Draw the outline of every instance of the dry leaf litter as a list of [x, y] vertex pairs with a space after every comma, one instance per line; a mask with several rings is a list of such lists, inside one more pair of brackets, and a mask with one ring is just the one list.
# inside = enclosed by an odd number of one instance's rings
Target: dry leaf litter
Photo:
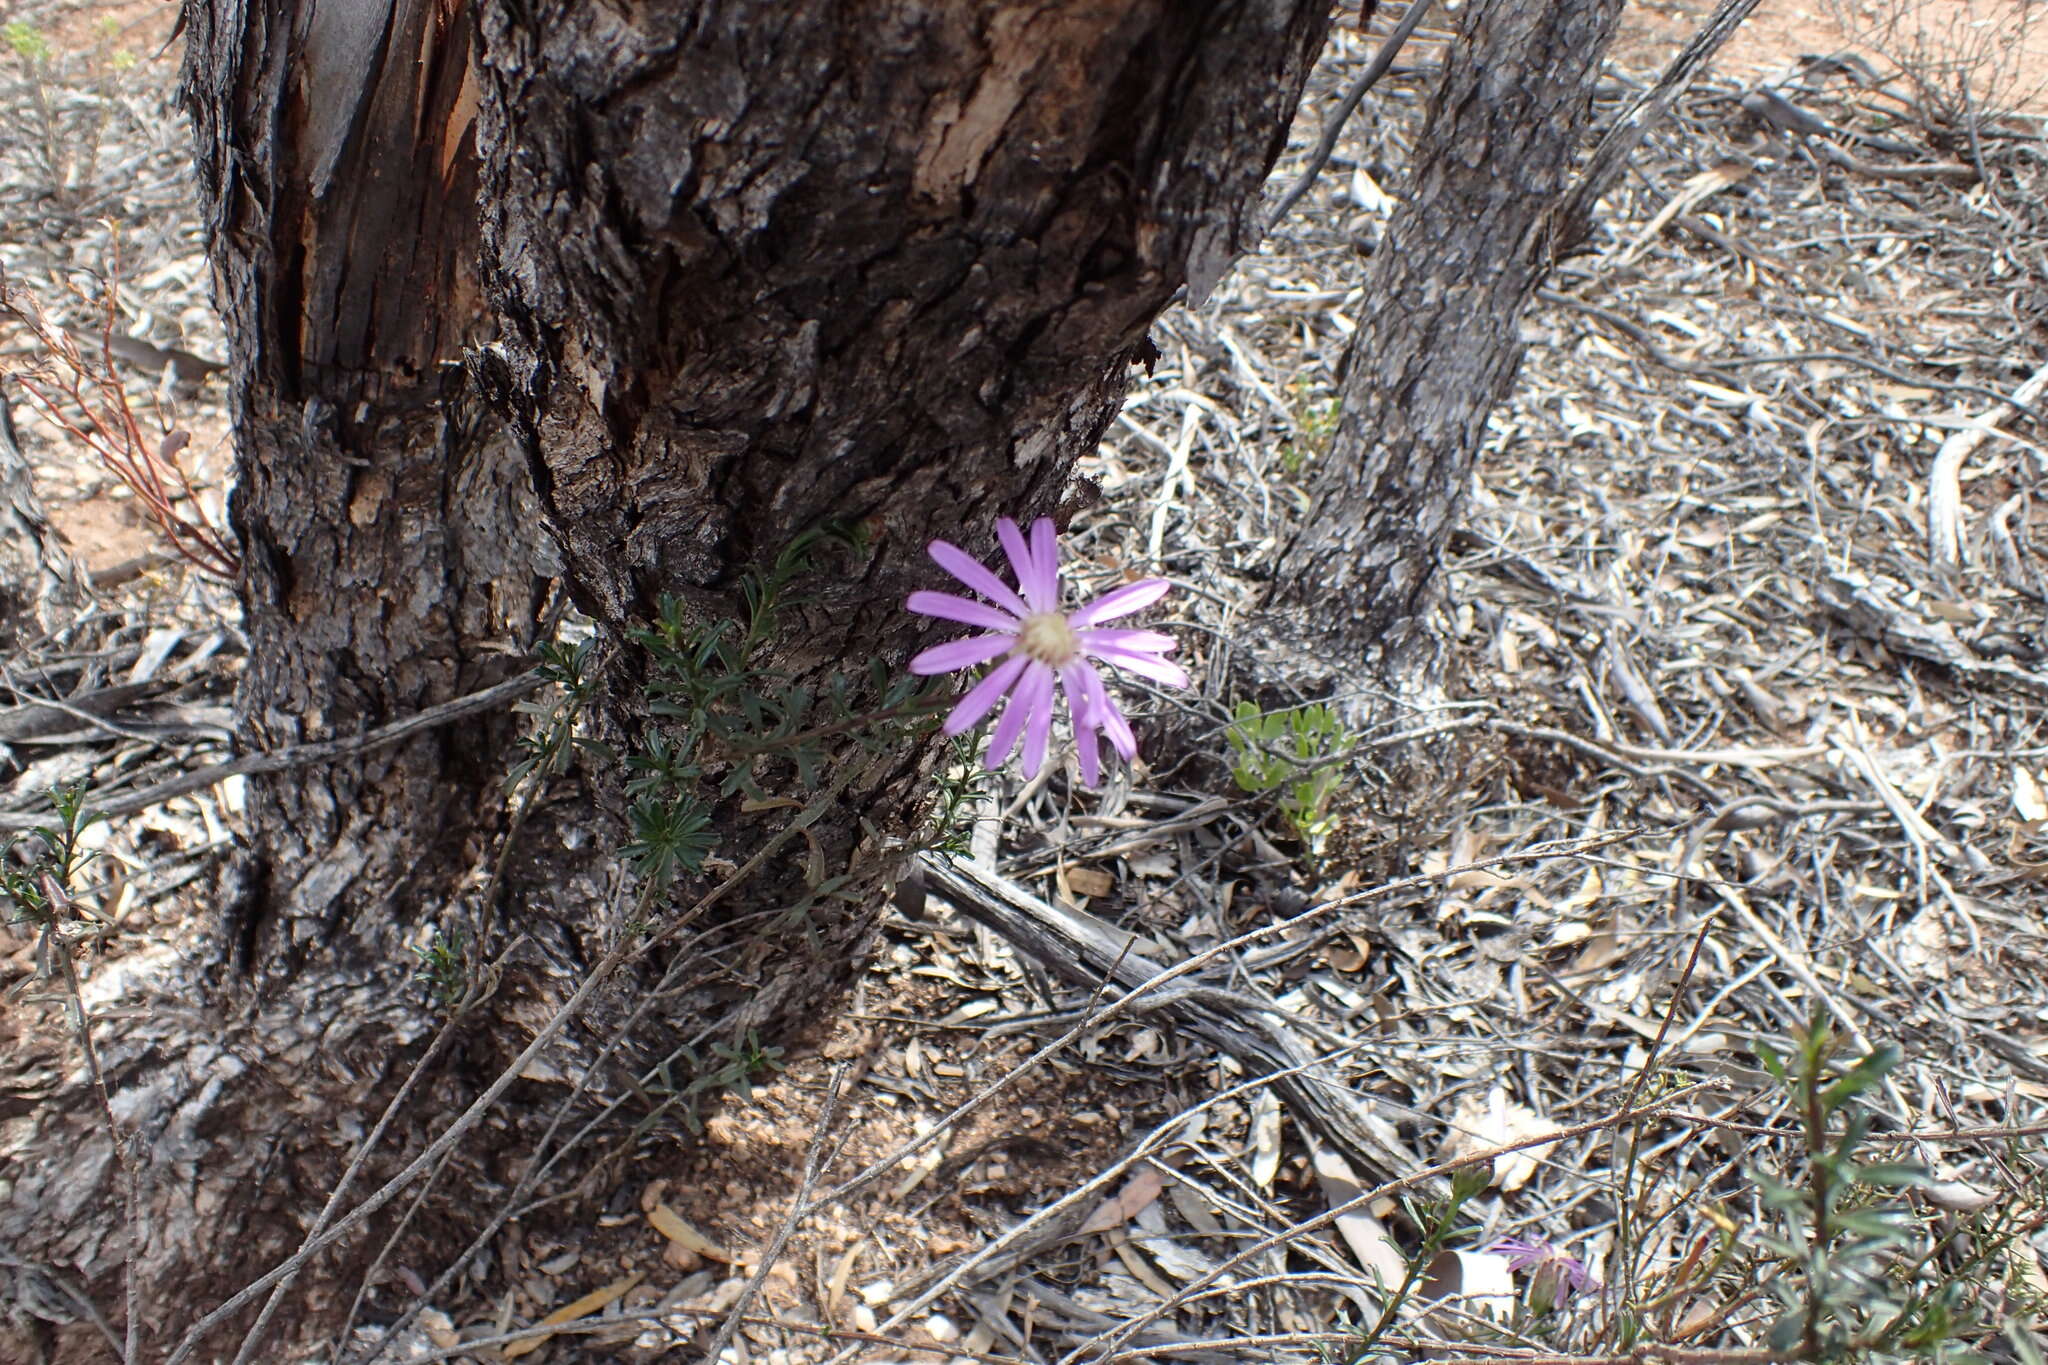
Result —
[[[1460, 1238], [1395, 1337], [1498, 1342], [1484, 1315], [1515, 1292], [1491, 1240], [1524, 1235], [1564, 1244], [1603, 1277], [1666, 1273], [1707, 1230], [1765, 1222], [1743, 1170], [1786, 1157], [1790, 1116], [1751, 1057], [1819, 1012], [1858, 1043], [1899, 1042], [1909, 1059], [1874, 1103], [1890, 1132], [2025, 1127], [2047, 1111], [2048, 640], [2036, 489], [2048, 459], [2048, 158], [2038, 117], [1992, 121], [1976, 138], [1949, 137], [1849, 66], [1785, 64], [1773, 88], [1854, 137], [1834, 146], [1786, 135], [1743, 105], [1759, 83], [1701, 83], [1604, 205], [1592, 253], [1562, 263], [1524, 325], [1530, 348], [1513, 401], [1496, 415], [1448, 565], [1455, 702], [1385, 730], [1437, 729], [1421, 758], [1363, 735], [1320, 858], [1289, 839], [1270, 801], [1234, 790], [1224, 732], [1237, 698], [1287, 696], [1291, 678], [1240, 645], [1327, 428], [1335, 376], [1444, 35], [1426, 25], [1357, 116], [1309, 196], [1201, 310], [1173, 310], [1153, 331], [1162, 356], [1085, 472], [1105, 491], [1073, 542], [1100, 581], [1160, 571], [1185, 584], [1183, 637], [1202, 695], [1143, 707], [1158, 758], [1097, 800], [1059, 772], [988, 794], [967, 871], [891, 922], [870, 972], [833, 1019], [785, 1045], [784, 1071], [710, 1110], [701, 1141], [634, 1149], [588, 1221], [516, 1220], [393, 1348], [390, 1359], [648, 1360], [703, 1347], [743, 1299], [727, 1360], [1060, 1359], [1101, 1346], [1192, 1361], [1311, 1360], [1404, 1274], [1416, 1231], [1393, 1198], [1316, 1220], [1367, 1189], [1509, 1143]], [[38, 492], [99, 589], [92, 610], [6, 658], [0, 810], [31, 813], [50, 784], [88, 776], [102, 799], [218, 758], [239, 651], [231, 594], [164, 557], [120, 495], [16, 405]], [[168, 26], [160, 7], [43, 4], [22, 14], [55, 36], [42, 105], [17, 63], [0, 62], [7, 119], [54, 118], [69, 162], [40, 161], [33, 141], [0, 141], [0, 268], [85, 326], [68, 286], [119, 261], [124, 328], [149, 344], [220, 358], [173, 79]], [[96, 974], [178, 947], [237, 811], [232, 782], [122, 818], [99, 835], [119, 937]], [[227, 462], [219, 381], [177, 389], [145, 365], [130, 370], [132, 401], [193, 432], [199, 478], [216, 493]], [[1273, 186], [1292, 184], [1323, 120], [1390, 22], [1338, 27]], [[1655, 1048], [1665, 1090], [1702, 1084], [1625, 1173], [1603, 1119], [1627, 1098]], [[1929, 1138], [1914, 1148], [1966, 1200], [2010, 1185], [1994, 1144]], [[1657, 1219], [1626, 1265], [1610, 1264], [1623, 1180]], [[406, 1307], [437, 1267], [396, 1264], [372, 1299]], [[1104, 1013], [1131, 983], [1193, 960], [1179, 986]], [[7, 1093], [32, 1102], [61, 1077], [10, 1067]], [[790, 1222], [808, 1165], [811, 1194], [867, 1182]], [[1598, 1300], [1547, 1340], [1588, 1345]], [[8, 985], [32, 970], [30, 940], [8, 938]], [[1610, 111], [1644, 81], [1618, 71], [1600, 93]], [[1744, 1328], [1717, 1320], [1695, 1339], [1739, 1344]]]

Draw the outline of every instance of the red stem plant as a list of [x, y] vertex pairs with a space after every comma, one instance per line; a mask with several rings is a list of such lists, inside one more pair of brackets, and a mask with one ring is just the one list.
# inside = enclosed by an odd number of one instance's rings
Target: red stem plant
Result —
[[34, 365], [12, 374], [21, 389], [52, 424], [78, 442], [103, 469], [134, 493], [143, 511], [180, 557], [208, 574], [232, 583], [240, 581], [241, 559], [224, 534], [207, 519], [178, 457], [190, 440], [190, 433], [162, 421], [164, 435], [153, 441], [138, 421], [114, 364], [113, 336], [117, 320], [116, 292], [111, 280], [102, 280], [98, 354], [88, 354], [74, 334], [52, 323], [38, 299], [25, 289], [0, 279], [0, 312], [17, 318], [35, 339], [42, 354]]

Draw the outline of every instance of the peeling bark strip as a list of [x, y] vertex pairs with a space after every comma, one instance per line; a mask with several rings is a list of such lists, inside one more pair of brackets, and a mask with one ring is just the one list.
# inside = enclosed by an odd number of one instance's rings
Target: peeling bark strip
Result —
[[[196, 124], [200, 178], [223, 320], [229, 337], [238, 465], [231, 517], [246, 549], [245, 618], [251, 657], [238, 705], [244, 736], [263, 750], [349, 736], [488, 685], [519, 670], [504, 644], [532, 614], [533, 580], [523, 474], [465, 388], [459, 360], [484, 323], [473, 271], [477, 234], [470, 21], [464, 9], [430, 0], [280, 4], [220, 0], [191, 6], [185, 97]], [[266, 901], [239, 930], [244, 964], [272, 980], [291, 975], [311, 946], [358, 910], [400, 890], [434, 903], [437, 877], [461, 871], [462, 842], [500, 769], [501, 725], [471, 732], [466, 753], [433, 734], [376, 755], [252, 782], [251, 809]]]
[[1423, 609], [1491, 410], [1506, 396], [1521, 360], [1518, 318], [1552, 264], [1546, 227], [1589, 121], [1593, 91], [1622, 6], [1621, 0], [1470, 0], [1417, 144], [1411, 182], [1372, 262], [1364, 290], [1370, 306], [1346, 352], [1340, 424], [1316, 477], [1311, 514], [1281, 560], [1275, 594], [1307, 607], [1350, 650], [1365, 649]]
[[487, 262], [507, 328], [501, 378], [586, 609], [609, 623], [647, 614], [659, 592], [712, 590], [821, 519], [864, 522], [886, 534], [868, 604], [827, 625], [820, 652], [908, 645], [895, 602], [925, 538], [936, 530], [982, 536], [996, 515], [1051, 511], [1074, 459], [1097, 442], [1126, 388], [1127, 356], [1183, 280], [1198, 298], [1255, 233], [1253, 198], [1280, 145], [1327, 20], [1323, 4], [1108, 0], [1079, 3], [780, 3], [772, 0], [604, 5], [489, 3], [482, 19]]

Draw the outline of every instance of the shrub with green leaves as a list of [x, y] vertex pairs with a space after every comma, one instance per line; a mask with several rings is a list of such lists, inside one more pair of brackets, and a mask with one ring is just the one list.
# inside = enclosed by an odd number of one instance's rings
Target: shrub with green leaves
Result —
[[420, 965], [414, 975], [416, 980], [426, 987], [436, 1008], [448, 1014], [459, 1008], [468, 990], [468, 972], [463, 949], [463, 936], [459, 931], [446, 935], [436, 932], [427, 944], [414, 946], [412, 950], [419, 959]]
[[[798, 536], [767, 566], [741, 579], [739, 615], [706, 620], [679, 596], [663, 595], [654, 620], [629, 628], [626, 641], [644, 652], [647, 724], [637, 749], [623, 755], [578, 731], [599, 690], [591, 640], [546, 646], [539, 671], [554, 686], [547, 697], [519, 704], [533, 721], [510, 779], [514, 787], [562, 772], [578, 754], [620, 765], [630, 831], [620, 855], [642, 884], [642, 903], [632, 922], [644, 928], [649, 907], [678, 877], [698, 873], [718, 845], [712, 810], [718, 801], [738, 797], [752, 809], [801, 804], [797, 797], [819, 794], [829, 783], [825, 766], [874, 749], [904, 727], [934, 727], [947, 690], [944, 683], [890, 671], [879, 658], [815, 682], [798, 680], [779, 668], [770, 648], [782, 613], [801, 603], [794, 588], [827, 552], [863, 555], [867, 546], [859, 533], [829, 525]], [[852, 879], [813, 867], [797, 911], [847, 890]], [[953, 822], [974, 794], [971, 778], [939, 804], [943, 823]]]
[[1280, 448], [1280, 457], [1284, 469], [1291, 478], [1299, 479], [1326, 453], [1340, 422], [1342, 411], [1341, 400], [1334, 397], [1317, 402], [1302, 402], [1299, 406], [1294, 430], [1283, 442]]
[[63, 920], [76, 917], [76, 907], [70, 896], [80, 872], [93, 855], [83, 847], [83, 834], [106, 817], [86, 807], [86, 785], [83, 781], [49, 790], [56, 822], [13, 837], [0, 852], [0, 888], [14, 917], [46, 930], [59, 928]]
[[1987, 1311], [1986, 1298], [2001, 1298], [2028, 1313], [2041, 1311], [2040, 1303], [2014, 1303], [2010, 1289], [1983, 1292], [2002, 1278], [2012, 1243], [2027, 1229], [2014, 1201], [1996, 1201], [1964, 1220], [1948, 1218], [1913, 1197], [1936, 1183], [1923, 1164], [1869, 1159], [1873, 1115], [1861, 1098], [1882, 1086], [1902, 1060], [1899, 1047], [1887, 1045], [1852, 1061], [1845, 1057], [1844, 1039], [1818, 1016], [1794, 1040], [1789, 1057], [1759, 1046], [1759, 1059], [1791, 1100], [1805, 1135], [1804, 1170], [1785, 1180], [1766, 1170], [1754, 1174], [1765, 1207], [1779, 1212], [1783, 1227], [1762, 1242], [1780, 1260], [1763, 1285], [1780, 1309], [1765, 1338], [1770, 1349], [1800, 1361], [1920, 1361], [1962, 1365], [1988, 1360], [1973, 1342], [1989, 1337], [2003, 1325]]
[[52, 53], [46, 37], [30, 23], [18, 20], [9, 22], [0, 30], [0, 34], [14, 53], [24, 61], [32, 63], [47, 61]]

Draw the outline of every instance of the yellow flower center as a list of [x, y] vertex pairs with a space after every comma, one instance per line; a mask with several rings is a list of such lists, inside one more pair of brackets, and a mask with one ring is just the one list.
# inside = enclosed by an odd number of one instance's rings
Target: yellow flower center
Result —
[[1016, 650], [1036, 661], [1054, 667], [1060, 667], [1071, 663], [1078, 653], [1079, 643], [1076, 635], [1063, 614], [1056, 612], [1040, 612], [1025, 617], [1018, 631]]

